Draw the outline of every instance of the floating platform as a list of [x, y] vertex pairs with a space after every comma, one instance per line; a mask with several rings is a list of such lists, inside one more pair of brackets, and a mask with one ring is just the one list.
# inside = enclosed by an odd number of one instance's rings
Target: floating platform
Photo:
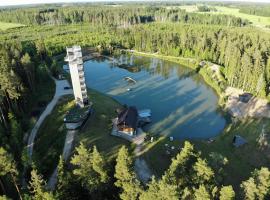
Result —
[[136, 83], [137, 83], [137, 81], [130, 77], [126, 77], [123, 79], [129, 82]]
[[141, 127], [142, 126], [146, 124], [151, 123], [152, 119], [151, 121], [151, 110], [149, 109], [142, 109], [144, 110], [139, 110], [138, 113], [138, 123]]
[[144, 110], [139, 110], [138, 113], [139, 117], [143, 117], [141, 118], [146, 117], [151, 117], [151, 110], [149, 109], [142, 109]]

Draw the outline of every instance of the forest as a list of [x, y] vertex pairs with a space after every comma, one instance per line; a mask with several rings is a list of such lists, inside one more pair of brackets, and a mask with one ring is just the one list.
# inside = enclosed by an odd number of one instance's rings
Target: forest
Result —
[[196, 24], [213, 24], [218, 25], [241, 26], [246, 26], [249, 22], [240, 18], [228, 15], [220, 15], [216, 16], [193, 13], [188, 13], [184, 10], [177, 8], [170, 9], [162, 7], [152, 6], [154, 7], [134, 6], [124, 6], [116, 7], [108, 6], [104, 7], [96, 6], [81, 6], [75, 7], [59, 8], [53, 8], [55, 9], [48, 8], [44, 9], [36, 8], [4, 10], [0, 10], [0, 21], [19, 23], [29, 25], [42, 25], [46, 24], [55, 25], [67, 24], [84, 23], [89, 23], [93, 25], [126, 26], [143, 23], [152, 22], [178, 22]]
[[[84, 6], [77, 5], [64, 7], [57, 6], [25, 8], [0, 9], [0, 21], [18, 23], [28, 25], [23, 27], [0, 31], [0, 158], [0, 194], [7, 195], [2, 199], [145, 199], [235, 199], [270, 199], [270, 171], [266, 168], [257, 169], [253, 172], [250, 178], [239, 184], [238, 195], [231, 186], [223, 186], [223, 167], [226, 163], [226, 159], [215, 154], [212, 160], [208, 161], [201, 156], [199, 150], [195, 150], [192, 144], [186, 142], [184, 148], [172, 161], [171, 165], [160, 179], [154, 178], [147, 184], [141, 183], [136, 177], [133, 170], [133, 160], [126, 146], [120, 149], [117, 157], [112, 163], [108, 163], [96, 147], [88, 148], [82, 144], [76, 148], [75, 153], [67, 165], [60, 157], [58, 165], [58, 181], [56, 190], [52, 192], [47, 190], [44, 179], [35, 168], [31, 166], [32, 171], [28, 173], [29, 187], [21, 187], [25, 166], [29, 166], [25, 150], [25, 137], [33, 125], [33, 118], [37, 118], [53, 95], [53, 83], [49, 77], [49, 72], [56, 75], [60, 67], [54, 57], [64, 53], [66, 46], [77, 44], [83, 47], [97, 47], [101, 53], [110, 54], [117, 49], [131, 49], [143, 52], [195, 59], [198, 65], [203, 59], [221, 65], [225, 81], [220, 87], [223, 91], [228, 86], [240, 88], [262, 98], [270, 99], [270, 33], [250, 26], [248, 21], [240, 18], [228, 15], [215, 15], [192, 13], [176, 8], [169, 9], [162, 6], [154, 6], [129, 5], [116, 7], [101, 5], [90, 5]], [[268, 16], [267, 9], [252, 7], [244, 8], [241, 12]]]
[[[75, 149], [75, 153], [70, 160], [72, 166], [66, 165], [60, 156], [58, 167], [58, 182], [55, 192], [48, 191], [44, 180], [35, 168], [31, 172], [31, 178], [28, 189], [29, 193], [24, 193], [17, 187], [17, 194], [20, 199], [36, 199], [44, 199], [48, 200], [55, 199], [129, 199], [134, 200], [138, 199], [143, 200], [157, 199], [164, 200], [191, 199], [214, 199], [227, 200], [234, 199], [236, 195], [232, 186], [222, 186], [222, 178], [224, 175], [223, 168], [226, 164], [227, 160], [217, 155], [213, 155], [213, 161], [209, 162], [201, 157], [199, 153], [190, 142], [185, 142], [184, 146], [181, 152], [173, 159], [171, 164], [160, 180], [153, 177], [151, 181], [146, 185], [140, 182], [136, 177], [133, 167], [133, 161], [131, 156], [127, 147], [123, 146], [119, 149], [115, 164], [107, 163], [96, 147], [88, 149], [82, 144]], [[241, 183], [241, 193], [236, 196], [246, 199], [268, 199], [269, 195], [270, 171], [266, 168], [262, 168], [254, 171], [249, 179]], [[14, 180], [10, 184], [16, 186], [16, 176], [19, 176], [14, 161], [4, 148], [0, 148], [0, 154], [1, 162], [0, 164], [2, 177], [9, 177]], [[1, 181], [1, 190], [6, 191], [5, 187]], [[2, 163], [7, 163], [4, 167]], [[5, 196], [1, 199], [7, 199]]]

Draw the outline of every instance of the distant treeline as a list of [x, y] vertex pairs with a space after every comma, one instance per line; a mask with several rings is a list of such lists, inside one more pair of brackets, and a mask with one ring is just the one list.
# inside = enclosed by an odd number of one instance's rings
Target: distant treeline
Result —
[[244, 6], [240, 7], [240, 8], [239, 12], [248, 14], [253, 15], [268, 17], [270, 17], [270, 6], [265, 5], [263, 6]]
[[47, 24], [56, 25], [80, 23], [85, 23], [121, 26], [126, 26], [136, 24], [151, 22], [177, 22], [197, 24], [212, 24], [217, 25], [240, 26], [244, 26], [250, 23], [248, 21], [237, 17], [226, 15], [214, 15], [193, 13], [189, 13], [183, 10], [176, 8], [156, 7], [134, 6], [114, 6], [116, 7], [108, 6], [91, 6], [85, 7], [79, 6], [77, 7], [47, 8], [48, 9], [33, 8], [0, 10], [0, 21], [19, 23], [29, 25], [42, 25]]
[[205, 12], [216, 11], [218, 10], [214, 7], [211, 7], [204, 5], [200, 6], [197, 6], [199, 12]]

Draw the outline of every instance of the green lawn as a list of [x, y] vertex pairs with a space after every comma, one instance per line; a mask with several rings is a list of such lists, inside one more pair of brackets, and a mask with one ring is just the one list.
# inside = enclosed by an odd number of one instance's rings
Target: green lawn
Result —
[[13, 28], [22, 27], [26, 25], [14, 23], [0, 22], [0, 30], [7, 30]]
[[111, 130], [112, 126], [112, 119], [117, 116], [115, 110], [122, 107], [118, 102], [109, 97], [91, 89], [87, 91], [90, 98], [89, 100], [93, 102], [94, 110], [93, 116], [87, 121], [85, 125], [77, 136], [76, 138], [75, 145], [79, 145], [81, 141], [89, 147], [93, 147], [93, 145], [96, 145], [99, 151], [105, 155], [106, 159], [110, 159], [115, 158], [119, 148], [123, 145], [129, 146], [131, 144], [127, 141], [110, 135]]
[[[256, 140], [260, 134], [264, 123], [266, 130], [270, 130], [270, 123], [269, 119], [262, 119], [260, 120], [248, 120], [227, 126], [221, 135], [217, 136], [214, 142], [208, 143], [205, 141], [191, 141], [195, 146], [197, 150], [202, 152], [202, 157], [209, 159], [209, 154], [212, 152], [217, 152], [228, 158], [229, 162], [225, 169], [226, 176], [225, 177], [224, 184], [232, 184], [237, 191], [241, 182], [249, 177], [251, 172], [256, 168], [260, 168], [262, 166], [270, 166], [270, 160], [269, 153], [270, 149], [260, 150], [257, 144]], [[143, 155], [155, 174], [160, 177], [170, 164], [171, 162], [171, 158], [176, 155], [179, 150], [183, 145], [183, 141], [176, 141], [170, 142], [168, 138], [160, 137], [153, 143], [147, 142], [144, 147], [145, 149], [145, 154]], [[235, 135], [242, 135], [249, 143], [239, 148], [235, 148], [232, 143], [233, 137]], [[166, 143], [171, 146], [175, 146], [177, 150], [173, 151], [172, 155], [167, 155], [165, 145]]]
[[[82, 142], [90, 148], [96, 145], [98, 149], [106, 158], [106, 160], [110, 160], [115, 157], [118, 150], [122, 145], [130, 146], [130, 143], [122, 139], [116, 137], [110, 136], [111, 126], [111, 121], [116, 115], [115, 110], [121, 107], [121, 105], [113, 99], [94, 90], [88, 90], [88, 94], [94, 105], [94, 114], [89, 118], [85, 124], [75, 137], [75, 146]], [[58, 162], [59, 157], [62, 153], [66, 135], [66, 130], [64, 126], [63, 119], [65, 114], [73, 105], [73, 95], [63, 98], [57, 105], [49, 116], [45, 120], [40, 128], [35, 141], [33, 155], [33, 159], [39, 171], [46, 178], [51, 175]]]
[[270, 17], [265, 17], [253, 15], [246, 14], [244, 13], [240, 13], [238, 8], [232, 8], [217, 6], [214, 7], [219, 11], [217, 12], [211, 12], [214, 14], [226, 14], [233, 15], [237, 17], [242, 17], [240, 18], [246, 19], [253, 23], [256, 26], [263, 26], [270, 25]]
[[66, 134], [66, 130], [63, 121], [65, 115], [68, 110], [74, 105], [73, 101], [73, 97], [70, 95], [61, 98], [57, 104], [53, 111], [45, 120], [40, 127], [36, 137], [33, 152], [33, 160], [37, 166], [40, 173], [47, 177], [52, 173], [54, 169], [57, 165], [59, 157], [62, 153], [64, 145]]

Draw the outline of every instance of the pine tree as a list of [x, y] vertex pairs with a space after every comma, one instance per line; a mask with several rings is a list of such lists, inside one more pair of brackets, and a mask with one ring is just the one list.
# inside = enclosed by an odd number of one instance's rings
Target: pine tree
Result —
[[55, 199], [52, 193], [48, 192], [45, 190], [45, 186], [46, 184], [44, 180], [43, 180], [41, 175], [38, 175], [37, 171], [35, 169], [31, 171], [31, 179], [29, 189], [31, 193], [32, 193], [35, 200], [53, 200]]
[[66, 183], [64, 164], [64, 160], [62, 156], [63, 155], [60, 155], [59, 160], [57, 167], [57, 190], [60, 191], [61, 191], [61, 190]]
[[257, 191], [258, 193], [257, 188], [255, 182], [253, 178], [250, 178], [246, 181], [242, 182], [241, 187], [243, 191], [243, 197], [247, 200], [255, 200], [256, 196]]
[[241, 184], [241, 188], [243, 189], [243, 196], [247, 199], [249, 200], [256, 199], [262, 200], [266, 198], [267, 196], [269, 199], [270, 195], [270, 172], [268, 168], [263, 167], [259, 170], [257, 169], [256, 168], [252, 174], [252, 177], [245, 181]]
[[207, 190], [205, 186], [204, 185], [200, 185], [199, 188], [195, 189], [194, 194], [194, 199], [197, 200], [210, 200], [210, 195]]
[[34, 66], [31, 60], [31, 58], [27, 52], [21, 59], [21, 62], [26, 74], [28, 83], [30, 88], [30, 89], [34, 89]]
[[[0, 176], [5, 176], [10, 175], [13, 183], [17, 191], [20, 198], [21, 199], [22, 199], [20, 191], [18, 186], [16, 182], [16, 176], [18, 175], [18, 171], [17, 171], [15, 162], [12, 157], [6, 150], [1, 147], [0, 148]], [[3, 189], [4, 191], [3, 184], [1, 181], [1, 185]]]
[[0, 200], [9, 200], [11, 199], [5, 196], [0, 196]]
[[74, 171], [73, 169], [73, 174], [77, 176], [80, 181], [81, 181], [83, 186], [84, 186], [91, 192], [100, 188], [102, 184], [107, 183], [108, 179], [107, 171], [105, 169], [105, 164], [104, 160], [99, 153], [96, 148], [96, 147], [93, 148], [93, 152], [90, 152], [92, 151], [86, 149], [86, 147], [82, 144], [80, 144], [80, 146], [76, 148], [76, 154], [72, 157], [71, 162], [75, 167]]
[[176, 158], [173, 158], [171, 164], [169, 168], [165, 173], [163, 177], [164, 181], [165, 181], [169, 184], [173, 185], [177, 185], [177, 188], [184, 188], [190, 183], [192, 174], [192, 170], [190, 170], [193, 166], [194, 162], [196, 161], [198, 156], [196, 152], [195, 153], [194, 148], [192, 144], [188, 142], [185, 142], [184, 146], [181, 151], [181, 152], [177, 154]]
[[148, 185], [148, 189], [142, 193], [139, 199], [142, 200], [153, 200], [151, 199], [160, 200], [178, 200], [179, 198], [178, 192], [177, 191], [177, 187], [174, 185], [169, 185], [163, 180], [157, 181], [154, 177], [151, 182]]
[[199, 157], [197, 161], [194, 165], [193, 168], [195, 172], [193, 179], [194, 183], [201, 184], [210, 183], [214, 177], [214, 173], [212, 169], [207, 165], [206, 160], [204, 160], [200, 158]]
[[124, 200], [128, 199], [133, 200], [137, 200], [141, 192], [140, 184], [138, 180], [137, 181], [136, 176], [133, 170], [132, 163], [133, 165], [132, 160], [128, 153], [128, 149], [124, 146], [122, 146], [119, 151], [118, 154], [116, 161], [117, 163], [115, 167], [115, 173], [114, 177], [118, 180], [114, 183], [117, 187], [121, 188], [121, 191], [120, 198]]
[[219, 199], [222, 200], [233, 200], [235, 197], [235, 193], [232, 187], [233, 186], [223, 186], [220, 191], [219, 195]]

